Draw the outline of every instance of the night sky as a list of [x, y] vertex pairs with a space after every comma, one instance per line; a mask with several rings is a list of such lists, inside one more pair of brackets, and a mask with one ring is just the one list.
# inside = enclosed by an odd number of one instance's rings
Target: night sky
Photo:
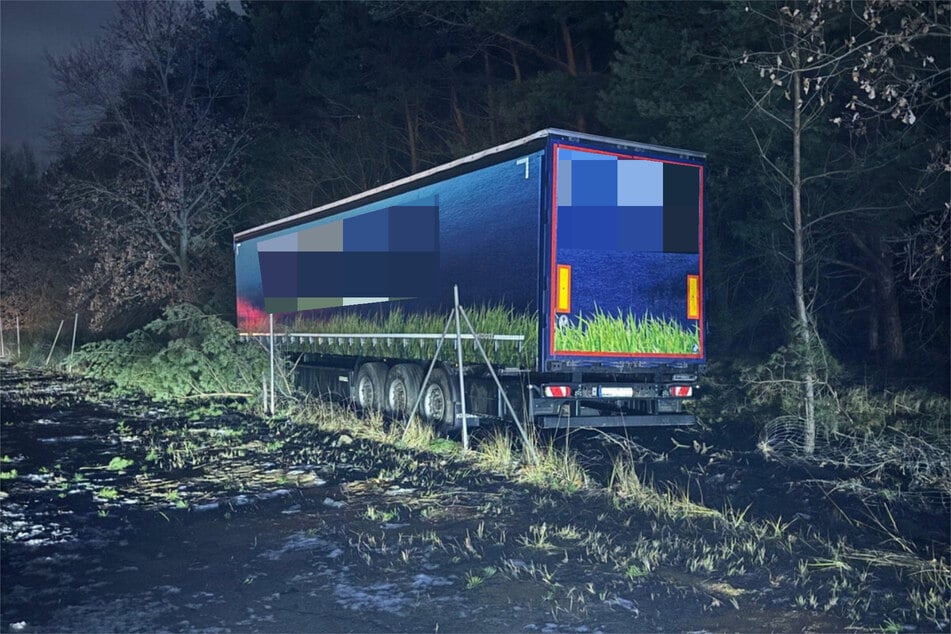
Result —
[[114, 14], [116, 3], [109, 1], [41, 1], [1, 0], [0, 5], [0, 143], [13, 145], [27, 141], [44, 161], [48, 157], [48, 143], [44, 136], [56, 113], [55, 86], [50, 74], [45, 53], [56, 55], [64, 53], [80, 42], [95, 37]]

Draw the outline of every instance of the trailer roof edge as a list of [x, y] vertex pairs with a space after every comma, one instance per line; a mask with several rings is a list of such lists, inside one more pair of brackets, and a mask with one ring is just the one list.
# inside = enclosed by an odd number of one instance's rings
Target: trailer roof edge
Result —
[[492, 156], [505, 153], [538, 140], [553, 136], [562, 137], [568, 140], [585, 141], [611, 145], [643, 151], [678, 155], [682, 157], [703, 160], [707, 154], [694, 151], [656, 145], [638, 143], [615, 138], [593, 135], [554, 128], [547, 128], [521, 138], [468, 155], [455, 160], [385, 184], [369, 190], [235, 233], [233, 238], [236, 242], [275, 230], [294, 226], [306, 220], [332, 210], [368, 199], [372, 199], [391, 190], [395, 190], [418, 181], [426, 180], [443, 172], [447, 172], [468, 164], [477, 162]]

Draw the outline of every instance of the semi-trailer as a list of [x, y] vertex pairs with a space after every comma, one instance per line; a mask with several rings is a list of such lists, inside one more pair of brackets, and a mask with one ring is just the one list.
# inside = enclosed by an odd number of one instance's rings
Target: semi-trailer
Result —
[[[245, 339], [275, 336], [280, 353], [296, 355], [298, 383], [313, 391], [350, 400], [363, 409], [405, 415], [417, 401], [423, 418], [452, 429], [462, 426], [461, 400], [464, 395], [469, 427], [485, 419], [510, 419], [500, 387], [521, 417], [543, 428], [679, 425], [696, 422], [682, 405], [696, 394], [698, 376], [705, 364], [703, 238], [705, 154], [556, 129], [547, 129], [370, 190], [237, 233], [234, 237], [238, 333]], [[454, 327], [424, 386], [423, 381], [454, 306], [453, 289], [458, 288], [498, 382], [477, 353], [472, 333], [457, 338]]]

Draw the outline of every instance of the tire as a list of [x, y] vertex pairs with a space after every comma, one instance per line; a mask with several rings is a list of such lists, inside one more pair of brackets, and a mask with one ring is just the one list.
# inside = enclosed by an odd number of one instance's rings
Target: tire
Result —
[[384, 408], [387, 414], [394, 416], [408, 416], [419, 395], [423, 375], [422, 368], [412, 364], [400, 364], [391, 368], [386, 377], [384, 393]]
[[387, 372], [387, 367], [384, 363], [372, 362], [360, 366], [355, 377], [352, 396], [352, 400], [360, 409], [368, 411], [381, 411], [383, 407], [384, 388]]
[[434, 368], [428, 383], [423, 389], [423, 396], [421, 404], [421, 411], [424, 418], [435, 424], [455, 428], [455, 392], [447, 372], [442, 368]]

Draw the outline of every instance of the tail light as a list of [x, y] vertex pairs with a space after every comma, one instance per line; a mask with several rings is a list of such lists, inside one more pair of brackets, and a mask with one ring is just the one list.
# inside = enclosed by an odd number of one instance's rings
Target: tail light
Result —
[[670, 386], [669, 391], [671, 396], [676, 397], [692, 397], [692, 386]]
[[571, 386], [558, 386], [550, 385], [544, 387], [544, 393], [546, 397], [570, 397], [572, 393]]

